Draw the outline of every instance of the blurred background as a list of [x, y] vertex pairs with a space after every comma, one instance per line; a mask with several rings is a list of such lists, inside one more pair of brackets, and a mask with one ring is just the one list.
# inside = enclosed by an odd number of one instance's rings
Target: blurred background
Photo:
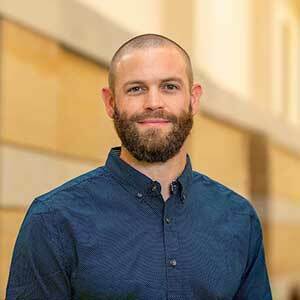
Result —
[[300, 275], [300, 96], [300, 0], [294, 0], [55, 0], [0, 0], [0, 285], [0, 299], [4, 299], [5, 290], [13, 246], [26, 210], [35, 197], [46, 192], [67, 180], [103, 164], [110, 148], [119, 144], [112, 123], [106, 115], [100, 95], [101, 88], [107, 85], [107, 70], [111, 57], [120, 44], [135, 35], [149, 32], [167, 35], [183, 46], [191, 55], [194, 67], [195, 79], [203, 85], [204, 93], [201, 102], [201, 113], [195, 117], [194, 127], [188, 145], [193, 164], [193, 168], [223, 183], [247, 198], [252, 202], [260, 216], [263, 227], [266, 256], [274, 298], [282, 300], [299, 299]]

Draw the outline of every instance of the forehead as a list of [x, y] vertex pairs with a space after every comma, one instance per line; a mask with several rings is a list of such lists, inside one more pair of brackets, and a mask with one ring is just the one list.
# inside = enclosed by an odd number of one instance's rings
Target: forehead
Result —
[[129, 80], [138, 80], [145, 81], [157, 79], [162, 79], [172, 77], [180, 77], [184, 82], [188, 81], [186, 69], [187, 69], [186, 62], [181, 52], [174, 47], [170, 46], [166, 47], [154, 47], [142, 49], [132, 49], [123, 54], [116, 64], [115, 69], [115, 79], [116, 83], [123, 83]]

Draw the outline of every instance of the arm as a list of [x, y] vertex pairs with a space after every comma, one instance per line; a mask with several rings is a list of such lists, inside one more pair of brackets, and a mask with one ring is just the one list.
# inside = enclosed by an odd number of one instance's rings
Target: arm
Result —
[[55, 214], [44, 205], [35, 200], [26, 215], [18, 235], [14, 249], [10, 270], [7, 288], [6, 300], [27, 299], [27, 300], [48, 299], [66, 300], [71, 298], [71, 290], [68, 269], [65, 260], [62, 244], [62, 239], [61, 235], [56, 227], [57, 223], [55, 219]]
[[249, 246], [248, 259], [245, 271], [241, 280], [240, 286], [238, 291], [233, 300], [272, 300], [272, 297], [269, 282], [268, 275], [265, 262], [265, 257], [263, 243], [261, 225], [256, 214], [251, 217], [251, 230], [250, 235]]

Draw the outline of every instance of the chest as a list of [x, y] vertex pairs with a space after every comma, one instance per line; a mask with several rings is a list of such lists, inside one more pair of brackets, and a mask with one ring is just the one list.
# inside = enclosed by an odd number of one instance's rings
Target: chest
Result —
[[111, 217], [100, 222], [91, 219], [77, 224], [74, 228], [76, 261], [72, 278], [74, 293], [78, 299], [226, 299], [232, 299], [238, 288], [245, 264], [247, 255], [246, 238], [232, 231], [232, 227], [225, 218], [212, 221], [195, 219], [193, 215], [187, 213], [185, 219], [175, 215], [158, 217], [151, 220], [155, 226], [150, 227], [129, 216], [119, 216], [118, 220], [112, 221]]

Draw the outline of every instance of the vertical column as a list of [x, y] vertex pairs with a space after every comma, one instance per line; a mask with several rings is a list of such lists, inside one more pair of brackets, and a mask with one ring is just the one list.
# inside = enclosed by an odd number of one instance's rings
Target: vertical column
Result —
[[250, 68], [251, 88], [251, 98], [259, 109], [269, 110], [272, 104], [271, 99], [271, 85], [272, 71], [271, 67], [272, 59], [271, 53], [272, 49], [272, 9], [272, 0], [254, 0], [250, 2], [252, 3], [251, 10], [252, 15], [251, 18], [251, 39], [252, 51]]
[[[2, 282], [6, 282], [6, 271], [3, 266], [6, 266], [5, 261], [3, 253], [4, 249], [5, 245], [7, 248], [6, 241], [4, 241], [4, 233], [3, 226], [4, 224], [2, 207], [1, 202], [1, 198], [0, 200], [0, 267], [0, 283]], [[2, 42], [2, 19], [0, 16], [0, 114], [1, 116], [2, 94], [2, 53], [3, 55], [2, 47], [3, 43]], [[2, 177], [2, 141], [1, 134], [0, 135], [0, 195], [1, 193], [2, 185], [1, 187]], [[0, 284], [0, 299], [4, 299], [5, 295], [4, 294], [5, 285], [4, 284]], [[0, 133], [1, 133], [2, 127], [2, 118], [0, 118]]]
[[[3, 21], [1, 17], [0, 18], [0, 193], [1, 195], [1, 191], [2, 185], [1, 187], [2, 177], [2, 171], [1, 173], [2, 167], [2, 123], [3, 121], [1, 117], [2, 111], [2, 81], [3, 65], [2, 61], [3, 51], [3, 40], [2, 36], [3, 36], [2, 32], [3, 26]], [[1, 214], [0, 216], [0, 240], [1, 238]], [[0, 200], [0, 210], [1, 208], [1, 198]], [[0, 296], [1, 298], [1, 293]]]
[[250, 141], [249, 142], [249, 182], [250, 198], [260, 214], [261, 218], [261, 221], [264, 233], [264, 244], [266, 251], [269, 251], [269, 243], [268, 239], [269, 233], [268, 213], [269, 209], [270, 191], [270, 186], [269, 179], [270, 181], [269, 166], [268, 143], [267, 138], [263, 135], [256, 133], [251, 133], [249, 137]]

